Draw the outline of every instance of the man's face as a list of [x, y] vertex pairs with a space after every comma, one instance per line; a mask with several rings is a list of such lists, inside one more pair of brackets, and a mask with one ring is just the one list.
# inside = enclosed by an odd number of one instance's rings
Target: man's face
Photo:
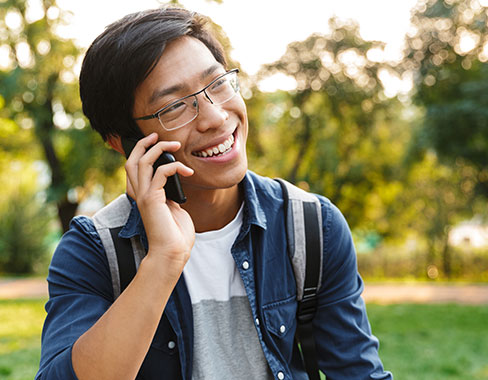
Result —
[[[193, 176], [181, 179], [185, 191], [225, 188], [232, 187], [241, 181], [247, 169], [246, 143], [248, 130], [248, 123], [245, 105], [240, 95], [236, 94], [232, 99], [220, 105], [211, 104], [202, 92], [198, 96], [199, 112], [197, 118], [179, 129], [168, 131], [163, 128], [157, 119], [137, 121], [144, 136], [156, 131], [160, 140], [181, 142], [181, 148], [174, 154], [175, 158], [196, 171]], [[182, 37], [168, 43], [161, 58], [149, 76], [136, 88], [133, 116], [138, 117], [153, 113], [175, 100], [198, 91], [226, 71], [214, 57], [208, 48], [200, 41], [191, 37]], [[204, 152], [221, 145], [228, 146], [230, 142], [231, 147], [222, 154], [204, 157]]]

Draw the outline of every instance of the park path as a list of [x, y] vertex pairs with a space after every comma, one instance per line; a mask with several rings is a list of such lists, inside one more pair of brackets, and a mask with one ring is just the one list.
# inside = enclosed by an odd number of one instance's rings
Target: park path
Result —
[[[434, 284], [366, 284], [363, 297], [367, 303], [393, 304], [396, 303], [448, 303], [471, 304], [488, 304], [488, 285], [448, 285], [444, 284], [440, 285]], [[16, 279], [10, 278], [0, 278], [0, 299], [33, 298], [43, 298], [47, 297], [47, 283], [45, 279], [35, 278]]]
[[47, 280], [40, 278], [25, 278], [21, 279], [17, 278], [0, 278], [0, 299], [32, 298], [47, 298], [48, 294]]
[[474, 285], [444, 284], [440, 285], [434, 284], [366, 284], [363, 297], [367, 303], [391, 304], [396, 303], [452, 303], [478, 305], [484, 304], [488, 304], [488, 285]]

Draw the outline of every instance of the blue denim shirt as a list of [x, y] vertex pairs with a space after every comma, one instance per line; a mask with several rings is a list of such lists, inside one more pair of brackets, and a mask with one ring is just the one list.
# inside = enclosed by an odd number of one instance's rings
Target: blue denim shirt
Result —
[[[261, 345], [274, 378], [295, 379], [307, 379], [294, 338], [296, 327], [296, 285], [292, 266], [288, 257], [281, 188], [277, 182], [248, 172], [242, 183], [245, 199], [243, 227], [231, 250], [245, 287]], [[322, 208], [324, 245], [323, 258], [323, 282], [318, 294], [318, 308], [313, 323], [320, 369], [331, 379], [392, 379], [392, 375], [384, 370], [378, 354], [378, 340], [372, 335], [362, 297], [363, 283], [357, 271], [356, 256], [349, 228], [340, 211], [325, 198], [318, 195]], [[76, 217], [57, 247], [50, 266], [48, 278], [50, 298], [46, 305], [47, 315], [42, 335], [42, 349], [40, 367], [36, 379], [51, 380], [64, 380], [77, 379], [70, 360], [73, 343], [100, 318], [114, 301], [109, 268], [102, 243], [90, 218]], [[136, 379], [191, 379], [192, 367], [193, 327], [191, 303], [182, 275], [169, 300], [149, 350]], [[120, 233], [122, 237], [140, 236], [143, 244], [148, 246], [141, 218], [134, 201], [132, 210], [127, 223]]]

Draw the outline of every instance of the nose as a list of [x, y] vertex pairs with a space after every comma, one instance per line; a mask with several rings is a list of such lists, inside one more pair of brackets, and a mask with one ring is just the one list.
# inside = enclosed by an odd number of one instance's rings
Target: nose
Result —
[[205, 131], [212, 128], [218, 128], [222, 126], [229, 117], [228, 112], [223, 108], [223, 104], [219, 105], [214, 104], [206, 95], [204, 92], [203, 94], [199, 94], [198, 105], [199, 103], [199, 113], [196, 119], [196, 128], [201, 132]]

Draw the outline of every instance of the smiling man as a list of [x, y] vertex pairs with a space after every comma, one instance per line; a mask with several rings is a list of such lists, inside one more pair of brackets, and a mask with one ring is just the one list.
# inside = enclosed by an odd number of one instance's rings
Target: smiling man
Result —
[[[131, 14], [109, 26], [93, 43], [85, 56], [80, 77], [80, 90], [84, 111], [92, 125], [113, 148], [126, 156], [127, 192], [91, 218], [77, 216], [55, 250], [48, 276], [50, 297], [46, 306], [47, 316], [43, 331], [41, 363], [36, 379], [56, 380], [87, 379], [307, 379], [294, 336], [296, 331], [297, 289], [293, 268], [288, 256], [283, 195], [279, 183], [248, 171], [246, 152], [248, 125], [245, 105], [239, 93], [238, 70], [227, 67], [221, 46], [205, 27], [205, 17], [174, 7]], [[318, 291], [317, 310], [313, 323], [319, 368], [331, 379], [392, 379], [391, 374], [384, 371], [378, 355], [378, 341], [372, 336], [361, 294], [363, 286], [356, 267], [355, 253], [349, 229], [340, 212], [324, 197], [316, 196], [321, 208], [323, 224], [323, 281]], [[113, 284], [119, 273], [113, 258], [120, 246], [103, 238], [108, 231], [101, 227], [102, 215], [124, 220], [113, 241], [128, 241], [136, 259], [137, 272], [126, 287]], [[187, 201], [181, 205], [167, 198], [164, 187], [170, 177], [178, 173]], [[171, 152], [177, 161], [154, 168], [154, 164], [163, 152]], [[129, 153], [126, 141], [137, 141]]]

